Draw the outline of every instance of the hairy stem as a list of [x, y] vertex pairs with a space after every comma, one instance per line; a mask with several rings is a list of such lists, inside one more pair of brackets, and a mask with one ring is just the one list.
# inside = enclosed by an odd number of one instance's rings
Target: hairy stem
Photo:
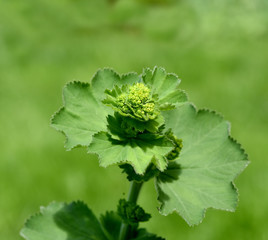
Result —
[[[132, 181], [131, 184], [128, 196], [127, 201], [134, 203], [136, 203], [142, 186], [143, 182], [139, 183], [135, 181]], [[122, 222], [120, 230], [119, 239], [120, 240], [127, 240], [128, 235], [131, 230], [131, 226]]]

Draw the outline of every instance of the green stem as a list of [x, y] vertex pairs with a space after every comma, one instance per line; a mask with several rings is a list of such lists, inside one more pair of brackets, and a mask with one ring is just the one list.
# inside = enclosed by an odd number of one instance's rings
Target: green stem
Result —
[[[128, 201], [136, 204], [138, 198], [143, 182], [139, 183], [135, 181], [132, 181], [131, 184], [127, 200]], [[131, 231], [131, 226], [122, 222], [120, 230], [119, 239], [120, 240], [126, 240], [129, 232]]]

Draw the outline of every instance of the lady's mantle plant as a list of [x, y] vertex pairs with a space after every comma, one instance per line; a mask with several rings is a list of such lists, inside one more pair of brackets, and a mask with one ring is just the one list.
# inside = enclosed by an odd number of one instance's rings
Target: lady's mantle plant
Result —
[[237, 191], [232, 181], [248, 164], [247, 156], [238, 143], [229, 136], [229, 124], [219, 115], [212, 111], [206, 110], [197, 111], [193, 104], [187, 102], [187, 95], [179, 87], [180, 81], [176, 75], [166, 73], [164, 69], [155, 67], [153, 70], [147, 69], [140, 75], [133, 73], [120, 76], [111, 69], [104, 69], [97, 72], [90, 83], [70, 82], [63, 89], [64, 105], [52, 118], [52, 126], [65, 134], [67, 151], [78, 146], [87, 147], [88, 152], [97, 154], [101, 166], [105, 167], [116, 164], [126, 173], [131, 185], [128, 200], [120, 199], [116, 212], [108, 212], [98, 220], [87, 206], [81, 202], [74, 202], [70, 204], [58, 203], [51, 203], [47, 208], [41, 208], [41, 213], [29, 219], [20, 233], [26, 240], [72, 240], [76, 239], [121, 240], [127, 239], [146, 240], [156, 240], [161, 238], [149, 233], [144, 229], [139, 229], [139, 222], [148, 221], [150, 217], [136, 202], [143, 183], [154, 177], [160, 205], [159, 212], [164, 215], [177, 211], [189, 225], [199, 224], [204, 217], [206, 209], [211, 207], [224, 210], [234, 211], [237, 204]]

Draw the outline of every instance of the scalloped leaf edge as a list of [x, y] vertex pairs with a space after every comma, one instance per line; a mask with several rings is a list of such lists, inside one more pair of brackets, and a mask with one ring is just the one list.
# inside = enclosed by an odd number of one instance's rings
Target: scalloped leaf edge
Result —
[[83, 86], [91, 86], [90, 83], [86, 82], [79, 81], [75, 80], [74, 80], [66, 83], [63, 88], [62, 91], [61, 96], [62, 94], [62, 100], [63, 104], [62, 105], [57, 111], [53, 113], [50, 119], [50, 126], [54, 128], [57, 131], [63, 134], [65, 138], [64, 145], [67, 151], [71, 151], [73, 149], [80, 147], [85, 147], [89, 145], [85, 145], [79, 144], [75, 146], [69, 147], [67, 147], [68, 140], [69, 138], [68, 134], [58, 128], [53, 122], [56, 116], [57, 115], [62, 111], [64, 110], [66, 106], [65, 107], [66, 102], [65, 104], [64, 92], [67, 87], [71, 85], [76, 84]]
[[161, 212], [161, 206], [164, 204], [159, 199], [160, 190], [157, 184], [157, 178], [155, 178], [155, 183], [154, 183], [157, 194], [157, 199], [160, 204], [160, 206], [158, 206], [158, 210], [161, 215], [166, 216], [171, 215], [169, 214], [175, 213], [179, 215], [190, 227], [196, 226], [202, 223], [205, 217], [207, 210], [212, 209], [221, 210], [229, 212], [235, 212], [236, 209], [239, 202], [239, 192], [234, 182], [237, 177], [241, 174], [250, 163], [249, 158], [248, 160], [248, 155], [245, 150], [239, 142], [231, 136], [231, 124], [229, 121], [225, 120], [223, 114], [218, 112], [217, 111], [205, 108], [199, 109], [198, 110], [194, 103], [190, 103], [193, 108], [194, 108], [196, 117], [199, 113], [203, 112], [207, 112], [212, 113], [224, 120], [228, 126], [228, 139], [235, 143], [239, 148], [243, 154], [245, 158], [241, 161], [245, 161], [245, 165], [244, 166], [236, 175], [230, 182], [231, 185], [235, 191], [236, 195], [236, 201], [234, 209], [215, 208], [213, 207], [203, 208], [202, 211], [202, 218], [198, 223], [192, 224], [186, 219], [184, 217], [176, 208], [172, 209], [169, 213], [165, 214]]

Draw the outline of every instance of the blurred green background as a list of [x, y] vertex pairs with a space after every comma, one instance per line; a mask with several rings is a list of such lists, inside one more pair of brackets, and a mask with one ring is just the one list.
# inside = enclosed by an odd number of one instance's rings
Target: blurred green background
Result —
[[176, 213], [166, 217], [159, 215], [153, 181], [148, 182], [143, 189], [139, 203], [154, 216], [149, 223], [143, 224], [151, 231], [170, 240], [184, 239], [193, 240], [249, 239], [264, 240], [268, 239], [268, 176], [267, 172], [268, 160], [268, 32], [268, 0], [226, 0], [222, 1], [204, 0], [64, 0], [0, 0], [0, 125], [0, 240], [20, 240], [19, 231], [27, 217], [38, 211], [40, 205], [46, 205], [53, 200], [70, 202], [79, 199], [87, 202], [97, 215], [104, 213], [106, 209], [115, 209], [118, 199], [127, 193], [129, 184], [117, 167], [100, 168], [96, 158], [87, 154], [85, 149], [76, 149], [67, 153], [64, 148], [64, 137], [49, 126], [49, 118], [62, 104], [61, 90], [66, 82], [73, 80], [89, 81], [98, 68], [111, 67], [120, 73], [131, 71], [141, 72], [143, 67], [164, 66], [168, 72], [176, 72], [182, 80], [181, 88], [187, 91], [191, 100], [200, 108], [207, 107], [221, 112], [232, 124], [232, 135], [244, 146], [252, 163], [235, 182], [239, 189], [240, 201], [236, 213], [208, 209], [204, 223], [196, 227], [189, 227]]

